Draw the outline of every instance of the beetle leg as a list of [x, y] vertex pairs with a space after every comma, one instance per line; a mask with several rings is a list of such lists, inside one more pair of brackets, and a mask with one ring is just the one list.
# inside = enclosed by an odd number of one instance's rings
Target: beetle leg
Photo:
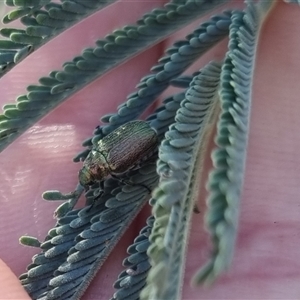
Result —
[[151, 193], [151, 189], [145, 185], [143, 184], [137, 184], [127, 180], [119, 178], [115, 175], [114, 174], [110, 174], [112, 178], [113, 178], [119, 181], [124, 184], [132, 186], [141, 186], [145, 188], [145, 190], [146, 188], [148, 192]]
[[100, 181], [100, 185], [99, 183], [100, 187], [98, 191], [97, 189], [98, 194], [94, 193], [95, 198], [94, 198], [92, 203], [90, 207], [87, 211], [89, 212], [94, 206], [97, 200], [100, 199], [101, 195], [102, 196], [104, 192], [104, 180]]

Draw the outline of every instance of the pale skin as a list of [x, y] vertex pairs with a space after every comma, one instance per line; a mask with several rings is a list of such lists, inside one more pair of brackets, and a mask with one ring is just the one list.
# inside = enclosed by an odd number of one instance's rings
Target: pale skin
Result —
[[[189, 283], [193, 274], [209, 255], [208, 238], [202, 224], [205, 207], [203, 191], [199, 200], [200, 214], [194, 215], [187, 259], [182, 299], [299, 299], [300, 257], [299, 245], [300, 241], [300, 167], [299, 148], [300, 108], [299, 99], [300, 89], [298, 72], [300, 65], [300, 42], [298, 35], [300, 7], [293, 5], [287, 5], [280, 1], [264, 26], [258, 51], [254, 83], [250, 132], [245, 181], [241, 206], [239, 231], [233, 263], [228, 273], [223, 275], [211, 289], [191, 288]], [[23, 235], [32, 235], [42, 240], [54, 223], [52, 215], [58, 204], [43, 201], [40, 196], [45, 190], [54, 189], [69, 193], [75, 186], [80, 165], [71, 162], [73, 156], [81, 149], [81, 142], [91, 134], [101, 115], [115, 111], [116, 106], [124, 100], [127, 94], [131, 93], [138, 81], [160, 57], [163, 49], [172, 42], [168, 41], [114, 70], [75, 95], [24, 134], [1, 154], [0, 221], [0, 256], [3, 261], [0, 265], [0, 299], [29, 299], [16, 277], [22, 273], [37, 250], [20, 246], [17, 239]], [[80, 53], [83, 47], [92, 46], [95, 39], [124, 24], [132, 22], [143, 13], [157, 6], [157, 2], [130, 3], [126, 2], [114, 5], [87, 20], [34, 53], [0, 81], [1, 104], [13, 101], [18, 94], [23, 94], [27, 85], [36, 83], [38, 78], [46, 75], [50, 70], [59, 69], [62, 63]], [[109, 299], [113, 292], [112, 284], [122, 269], [121, 263], [126, 254], [126, 249], [143, 225], [150, 209], [145, 208], [122, 239], [89, 288], [83, 299]], [[199, 61], [198, 68], [212, 59], [222, 60], [227, 40]], [[228, 4], [226, 8], [242, 6], [236, 1]], [[113, 13], [119, 13], [120, 19], [112, 18]], [[205, 169], [211, 164], [208, 160]], [[179, 38], [185, 36], [181, 31]], [[174, 36], [170, 40], [179, 39]]]

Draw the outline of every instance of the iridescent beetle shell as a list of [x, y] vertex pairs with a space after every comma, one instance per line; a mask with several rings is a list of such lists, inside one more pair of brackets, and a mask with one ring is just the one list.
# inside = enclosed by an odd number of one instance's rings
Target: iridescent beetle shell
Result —
[[87, 187], [97, 181], [101, 181], [111, 174], [121, 174], [134, 167], [141, 161], [152, 154], [158, 144], [158, 139], [156, 131], [145, 121], [137, 120], [127, 123], [117, 128], [101, 140], [94, 146], [84, 162], [83, 166], [79, 173], [79, 181], [81, 185]]

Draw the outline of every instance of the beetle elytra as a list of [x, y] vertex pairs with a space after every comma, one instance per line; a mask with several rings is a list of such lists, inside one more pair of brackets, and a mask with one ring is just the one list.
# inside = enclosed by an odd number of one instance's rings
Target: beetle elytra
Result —
[[94, 183], [98, 181], [102, 181], [110, 175], [114, 177], [123, 173], [133, 168], [143, 160], [151, 155], [158, 145], [158, 139], [156, 131], [145, 121], [135, 120], [122, 125], [96, 143], [85, 160], [82, 168], [79, 172], [79, 183], [86, 188]]

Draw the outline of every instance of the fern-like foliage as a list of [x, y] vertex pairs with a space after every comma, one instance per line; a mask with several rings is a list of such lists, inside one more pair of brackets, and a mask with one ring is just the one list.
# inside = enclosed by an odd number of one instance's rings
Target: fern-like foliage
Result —
[[68, 97], [107, 71], [151, 45], [175, 31], [178, 27], [190, 22], [200, 15], [207, 12], [226, 1], [195, 1], [197, 0], [184, 3], [169, 3], [164, 10], [157, 10], [145, 15], [142, 19], [138, 21], [136, 26], [125, 26], [123, 29], [114, 31], [103, 40], [98, 40], [96, 48], [89, 48], [84, 50], [81, 56], [77, 56], [73, 60], [64, 64], [63, 70], [50, 72], [49, 76], [40, 78], [39, 84], [30, 85], [27, 89], [27, 94], [19, 96], [16, 100], [16, 104], [11, 104], [3, 108], [4, 112], [0, 117], [0, 150], [2, 150], [10, 143], [31, 126], [52, 110]]
[[191, 217], [198, 191], [198, 167], [204, 153], [200, 151], [211, 126], [218, 107], [218, 97], [217, 93], [219, 82], [220, 66], [216, 64], [210, 64], [207, 68], [203, 69], [198, 76], [195, 76], [176, 115], [174, 123], [167, 132], [160, 148], [157, 171], [160, 175], [160, 183], [154, 193], [153, 210], [155, 221], [150, 238], [151, 245], [148, 251], [151, 261], [152, 268], [149, 275], [149, 284], [142, 295], [142, 299], [178, 299], [180, 294], [186, 246]]
[[[102, 122], [108, 122], [108, 125], [97, 127], [94, 133], [94, 137], [87, 139], [82, 145], [90, 147], [103, 137], [119, 126], [141, 115], [146, 108], [169, 86], [172, 80], [177, 77], [186, 69], [198, 58], [227, 35], [230, 22], [231, 12], [225, 12], [223, 15], [213, 16], [211, 20], [203, 24], [188, 36], [186, 40], [176, 42], [171, 49], [166, 50], [166, 55], [160, 59], [160, 63], [152, 68], [153, 74], [144, 77], [137, 86], [138, 91], [129, 95], [126, 102], [119, 106], [118, 113], [107, 115], [102, 118]], [[74, 194], [70, 201], [62, 205], [59, 210], [63, 212], [67, 209], [71, 209], [76, 202], [79, 194]], [[64, 196], [55, 192], [46, 195], [45, 199], [49, 200], [55, 198], [59, 200], [63, 200]], [[89, 148], [78, 154], [74, 159], [74, 161], [84, 160], [89, 152]], [[156, 130], [160, 130], [158, 124], [154, 123], [152, 125]], [[166, 130], [166, 126], [163, 128]]]
[[134, 242], [127, 250], [130, 256], [124, 260], [123, 265], [128, 268], [120, 274], [118, 280], [114, 283], [114, 287], [119, 290], [114, 293], [112, 300], [131, 299], [139, 299], [139, 295], [141, 291], [141, 289], [145, 286], [147, 274], [151, 267], [147, 254], [147, 250], [150, 244], [149, 240], [149, 236], [153, 227], [154, 219], [153, 215], [147, 219], [147, 226], [144, 227], [134, 241]]
[[[47, 238], [46, 242], [39, 245], [43, 251], [41, 255], [44, 259], [40, 265], [40, 256], [28, 267], [29, 271], [21, 276], [22, 284], [34, 299], [42, 299], [46, 297], [53, 299], [58, 299], [68, 297], [77, 298], [83, 293], [87, 283], [95, 274], [130, 223], [145, 203], [145, 196], [147, 196], [147, 190], [139, 184], [152, 188], [157, 184], [157, 176], [155, 164], [156, 153], [149, 163], [145, 163], [140, 169], [130, 172], [124, 177], [137, 186], [128, 186], [109, 178], [105, 183], [104, 193], [97, 203], [78, 211], [72, 210], [59, 220], [55, 228], [53, 238]], [[158, 137], [162, 139], [165, 128], [173, 123], [175, 114], [184, 94], [179, 94], [165, 100], [163, 106], [153, 115], [149, 119], [150, 124], [157, 127]], [[90, 198], [94, 199], [94, 194], [97, 189], [97, 184], [86, 194], [88, 202]], [[64, 227], [59, 226], [64, 220], [74, 216], [74, 212], [77, 217]]]
[[0, 40], [0, 77], [2, 76], [23, 59], [39, 47], [63, 31], [67, 29], [84, 18], [102, 8], [114, 2], [115, 1], [83, 0], [62, 1], [58, 3], [51, 0], [6, 0], [6, 5], [16, 8], [4, 16], [2, 23], [7, 24], [19, 19], [26, 29], [4, 28], [0, 29], [0, 34], [7, 39]]
[[[166, 51], [166, 55], [159, 60], [159, 64], [151, 68], [152, 74], [144, 77], [137, 86], [139, 90], [129, 95], [126, 102], [119, 106], [118, 113], [104, 116], [101, 120], [110, 124], [97, 128], [94, 137], [84, 143], [90, 146], [117, 127], [137, 117], [170, 85], [171, 81], [177, 77], [182, 73], [197, 59], [217, 43], [227, 36], [230, 22], [231, 12], [223, 12], [225, 14], [213, 16], [210, 21], [204, 23], [192, 33], [187, 36], [186, 40], [178, 41], [171, 48]], [[75, 159], [85, 158], [79, 154]], [[81, 154], [86, 155], [85, 151]]]
[[230, 29], [229, 49], [222, 68], [220, 94], [222, 110], [218, 124], [218, 130], [216, 141], [218, 148], [214, 152], [212, 156], [214, 167], [209, 176], [208, 187], [210, 194], [207, 201], [208, 209], [206, 216], [206, 223], [212, 237], [213, 248], [211, 261], [196, 275], [195, 281], [210, 283], [222, 272], [228, 268], [233, 257], [235, 241], [237, 232], [239, 205], [243, 184], [249, 127], [249, 123], [251, 104], [251, 93], [256, 49], [258, 41], [260, 27], [268, 10], [274, 3], [266, 1], [256, 5], [250, 2], [244, 12], [233, 13]]
[[[43, 199], [66, 201], [54, 211], [57, 222], [42, 242], [30, 237], [21, 237], [21, 243], [39, 248], [41, 252], [33, 257], [25, 273], [20, 276], [20, 281], [32, 299], [80, 299], [87, 287], [130, 224], [150, 198], [153, 213], [147, 220], [146, 225], [128, 249], [129, 257], [122, 262], [126, 268], [114, 284], [116, 291], [110, 300], [141, 299], [180, 299], [183, 281], [186, 252], [192, 217], [203, 176], [202, 169], [209, 141], [217, 126], [216, 147], [212, 154], [213, 168], [210, 173], [207, 184], [209, 195], [207, 200], [206, 225], [211, 238], [212, 249], [210, 260], [194, 277], [194, 284], [210, 284], [223, 272], [228, 269], [232, 260], [238, 227], [239, 207], [244, 178], [251, 106], [251, 95], [257, 46], [261, 27], [276, 1], [263, 0], [255, 2], [247, 1], [245, 10], [230, 10], [214, 16], [199, 26], [184, 39], [174, 43], [152, 69], [150, 74], [141, 79], [134, 92], [127, 96], [126, 101], [117, 108], [117, 112], [101, 117], [102, 124], [94, 130], [94, 134], [83, 142], [84, 150], [75, 156], [74, 162], [83, 161], [97, 142], [123, 124], [140, 117], [169, 86], [184, 89], [166, 98], [158, 108], [145, 120], [157, 133], [159, 145], [154, 152], [125, 173], [93, 184], [84, 194], [86, 202], [83, 208], [74, 208], [85, 189], [79, 184], [69, 195], [56, 191], [46, 191]], [[228, 1], [222, 0], [172, 0], [163, 7], [147, 13], [133, 25], [129, 25], [114, 31], [103, 39], [97, 41], [94, 48], [84, 49], [81, 55], [64, 64], [61, 70], [50, 71], [49, 76], [40, 78], [39, 83], [27, 86], [27, 92], [17, 98], [16, 103], [4, 106], [0, 119], [0, 150], [2, 150], [26, 130], [70, 96], [100, 76], [199, 17]], [[110, 3], [112, 1], [72, 0], [62, 0], [58, 3], [50, 0], [6, 0], [6, 4], [15, 8], [4, 17], [2, 21], [6, 24], [18, 19], [25, 25], [25, 29], [1, 28], [0, 33], [8, 39], [0, 41], [0, 76], [7, 72], [31, 52], [67, 28]], [[222, 62], [211, 62], [193, 74], [181, 75], [204, 54], [229, 35], [228, 51]]]

